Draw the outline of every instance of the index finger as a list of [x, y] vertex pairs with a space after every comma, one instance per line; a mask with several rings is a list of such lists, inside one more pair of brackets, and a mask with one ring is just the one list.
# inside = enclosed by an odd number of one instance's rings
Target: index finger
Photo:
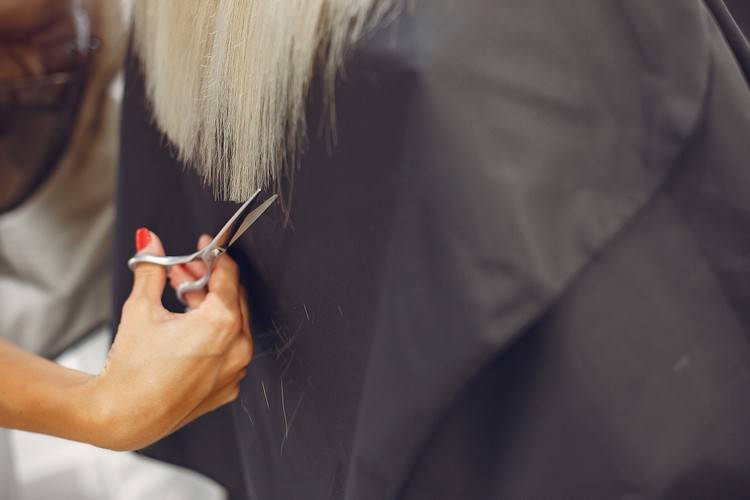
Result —
[[239, 296], [239, 268], [232, 258], [228, 254], [223, 254], [216, 259], [208, 284], [208, 293], [217, 295], [220, 298], [227, 304], [234, 307], [238, 304]]

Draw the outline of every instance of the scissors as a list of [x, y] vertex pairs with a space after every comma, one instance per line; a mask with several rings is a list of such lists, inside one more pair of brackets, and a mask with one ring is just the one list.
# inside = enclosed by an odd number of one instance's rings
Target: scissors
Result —
[[176, 294], [181, 303], [187, 305], [184, 295], [189, 292], [203, 289], [207, 284], [210, 278], [215, 261], [220, 256], [254, 223], [277, 198], [275, 194], [262, 202], [258, 196], [261, 190], [257, 190], [231, 217], [208, 245], [192, 254], [181, 256], [156, 256], [145, 253], [137, 254], [128, 261], [128, 266], [132, 271], [140, 263], [149, 263], [162, 266], [168, 269], [173, 266], [201, 260], [206, 264], [207, 272], [200, 278], [194, 281], [184, 282], [177, 287]]

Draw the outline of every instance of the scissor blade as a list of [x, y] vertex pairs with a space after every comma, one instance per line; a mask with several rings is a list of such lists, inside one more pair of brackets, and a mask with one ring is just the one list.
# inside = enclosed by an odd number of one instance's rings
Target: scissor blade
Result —
[[274, 194], [268, 199], [248, 214], [243, 221], [228, 244], [227, 248], [233, 244], [266, 210], [267, 208], [271, 206], [278, 196]]
[[257, 204], [258, 196], [261, 191], [260, 189], [253, 193], [247, 201], [241, 205], [239, 209], [235, 212], [220, 230], [216, 234], [213, 240], [208, 246], [213, 249], [220, 248], [224, 249], [228, 246], [227, 242], [232, 239], [237, 229], [247, 214], [251, 212]]

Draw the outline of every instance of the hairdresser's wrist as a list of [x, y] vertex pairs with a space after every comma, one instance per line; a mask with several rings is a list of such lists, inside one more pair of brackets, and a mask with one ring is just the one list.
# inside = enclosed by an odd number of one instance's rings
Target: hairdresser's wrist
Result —
[[104, 373], [93, 377], [84, 384], [74, 388], [74, 397], [76, 401], [73, 418], [76, 422], [81, 434], [73, 438], [99, 447], [119, 451], [127, 451], [137, 448], [132, 443], [137, 423], [123, 411], [122, 403], [125, 396], [124, 391], [118, 391]]
[[70, 413], [71, 429], [74, 429], [75, 435], [68, 436], [69, 438], [103, 448], [112, 449], [113, 444], [110, 438], [113, 434], [112, 429], [114, 424], [109, 407], [109, 396], [104, 393], [102, 381], [99, 376], [88, 376], [88, 378], [80, 383], [70, 386], [68, 392], [70, 404]]
[[148, 398], [129, 381], [125, 382], [118, 374], [114, 374], [105, 370], [82, 387], [81, 399], [86, 402], [80, 407], [90, 409], [77, 415], [83, 429], [87, 429], [89, 433], [78, 438], [99, 447], [117, 451], [133, 451], [143, 448], [163, 436], [171, 427], [170, 422], [176, 423], [180, 420], [173, 416], [168, 409], [158, 405], [142, 404]]
[[60, 367], [60, 371], [46, 389], [47, 395], [42, 398], [47, 402], [45, 412], [46, 425], [36, 431], [90, 444], [102, 448], [117, 450], [131, 449], [125, 444], [133, 433], [131, 429], [135, 423], [125, 418], [118, 403], [122, 400], [122, 394], [118, 395], [104, 375], [93, 376], [85, 373]]
[[18, 428], [97, 445], [98, 439], [101, 434], [98, 426], [97, 409], [95, 405], [94, 388], [92, 383], [95, 377], [89, 374], [50, 363], [44, 373], [39, 373], [36, 381], [29, 389], [22, 413], [22, 419]]

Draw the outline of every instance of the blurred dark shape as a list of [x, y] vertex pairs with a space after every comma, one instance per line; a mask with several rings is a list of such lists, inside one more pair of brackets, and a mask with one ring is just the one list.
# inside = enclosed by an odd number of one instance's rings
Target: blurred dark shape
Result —
[[19, 205], [35, 191], [53, 171], [70, 138], [81, 101], [93, 50], [98, 47], [98, 41], [91, 37], [87, 13], [77, 6], [57, 12], [55, 17], [25, 18], [24, 14], [34, 9], [39, 2], [31, 1], [11, 11], [0, 10], [0, 105], [0, 208], [0, 212], [8, 211]]

